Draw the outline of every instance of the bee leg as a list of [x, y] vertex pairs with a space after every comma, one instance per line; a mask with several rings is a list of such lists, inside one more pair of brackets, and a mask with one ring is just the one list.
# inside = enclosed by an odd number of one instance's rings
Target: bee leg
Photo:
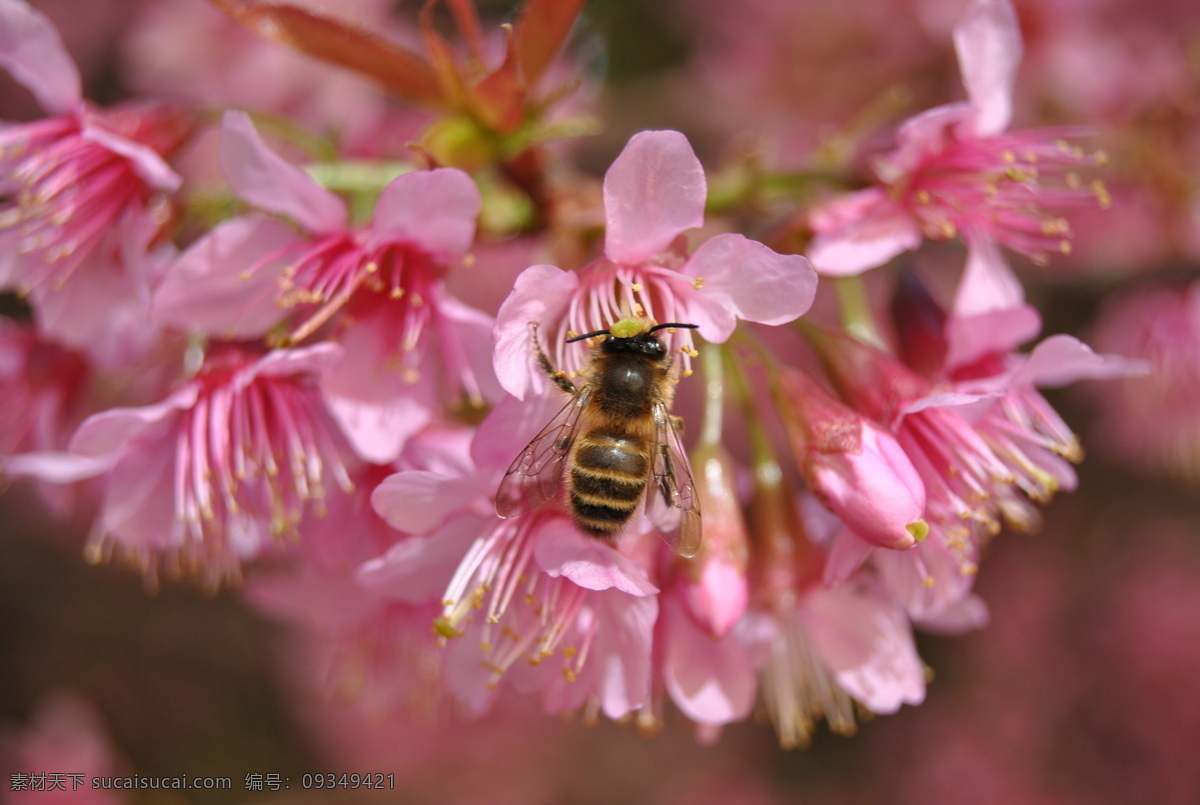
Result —
[[537, 332], [539, 322], [530, 322], [533, 340], [539, 365], [555, 384], [569, 394], [577, 394], [577, 389], [565, 372], [555, 369], [549, 358], [541, 347]]
[[671, 415], [670, 420], [671, 424], [675, 432], [682, 438], [684, 431], [684, 421], [682, 417], [677, 415]]

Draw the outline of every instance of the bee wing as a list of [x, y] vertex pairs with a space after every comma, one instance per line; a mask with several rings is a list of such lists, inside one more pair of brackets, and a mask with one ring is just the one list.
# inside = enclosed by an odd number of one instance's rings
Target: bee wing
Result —
[[693, 557], [699, 552], [702, 537], [701, 516], [690, 466], [673, 419], [664, 404], [660, 401], [654, 404], [655, 437], [651, 467], [652, 476], [650, 480], [652, 488], [647, 491], [647, 513], [662, 506], [680, 513], [677, 526], [664, 533], [664, 538], [674, 551], [685, 558]]
[[539, 506], [557, 495], [563, 483], [564, 463], [579, 428], [580, 421], [591, 395], [591, 388], [585, 387], [572, 397], [516, 458], [508, 469], [498, 488], [495, 500], [495, 512], [502, 518], [518, 515]]

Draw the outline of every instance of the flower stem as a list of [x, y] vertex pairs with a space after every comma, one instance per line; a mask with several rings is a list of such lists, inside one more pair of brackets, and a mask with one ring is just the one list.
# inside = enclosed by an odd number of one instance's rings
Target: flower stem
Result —
[[[755, 466], [775, 462], [774, 452], [771, 447], [769, 438], [763, 425], [743, 371], [744, 361], [738, 361], [732, 353], [725, 352], [726, 375], [729, 379], [735, 395], [746, 418]], [[751, 346], [764, 361], [768, 357], [759, 344], [748, 338], [744, 342]], [[766, 368], [769, 374], [776, 371], [768, 364]]]
[[725, 394], [724, 349], [720, 344], [707, 344], [700, 350], [705, 386], [705, 402], [700, 440], [702, 444], [719, 445], [722, 437]]
[[860, 276], [838, 277], [833, 281], [839, 304], [843, 327], [858, 340], [876, 347], [885, 347], [883, 341], [879, 334], [865, 294], [864, 285]]

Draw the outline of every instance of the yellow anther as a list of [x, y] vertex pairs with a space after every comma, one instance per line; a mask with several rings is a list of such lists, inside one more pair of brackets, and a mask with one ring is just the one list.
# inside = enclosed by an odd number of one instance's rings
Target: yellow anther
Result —
[[1007, 179], [1016, 182], [1023, 182], [1028, 180], [1029, 174], [1020, 168], [1013, 166], [1005, 169], [1004, 174]]

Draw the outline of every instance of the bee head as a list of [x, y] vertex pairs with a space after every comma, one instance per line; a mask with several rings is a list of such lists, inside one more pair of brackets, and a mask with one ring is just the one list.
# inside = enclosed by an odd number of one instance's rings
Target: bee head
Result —
[[650, 357], [662, 357], [665, 353], [665, 348], [660, 340], [653, 335], [657, 330], [672, 328], [686, 328], [695, 329], [699, 326], [694, 324], [675, 323], [653, 324], [651, 320], [635, 317], [623, 319], [613, 324], [608, 330], [595, 331], [567, 339], [569, 343], [603, 335], [608, 337], [599, 347], [606, 352], [629, 352], [646, 355]]

